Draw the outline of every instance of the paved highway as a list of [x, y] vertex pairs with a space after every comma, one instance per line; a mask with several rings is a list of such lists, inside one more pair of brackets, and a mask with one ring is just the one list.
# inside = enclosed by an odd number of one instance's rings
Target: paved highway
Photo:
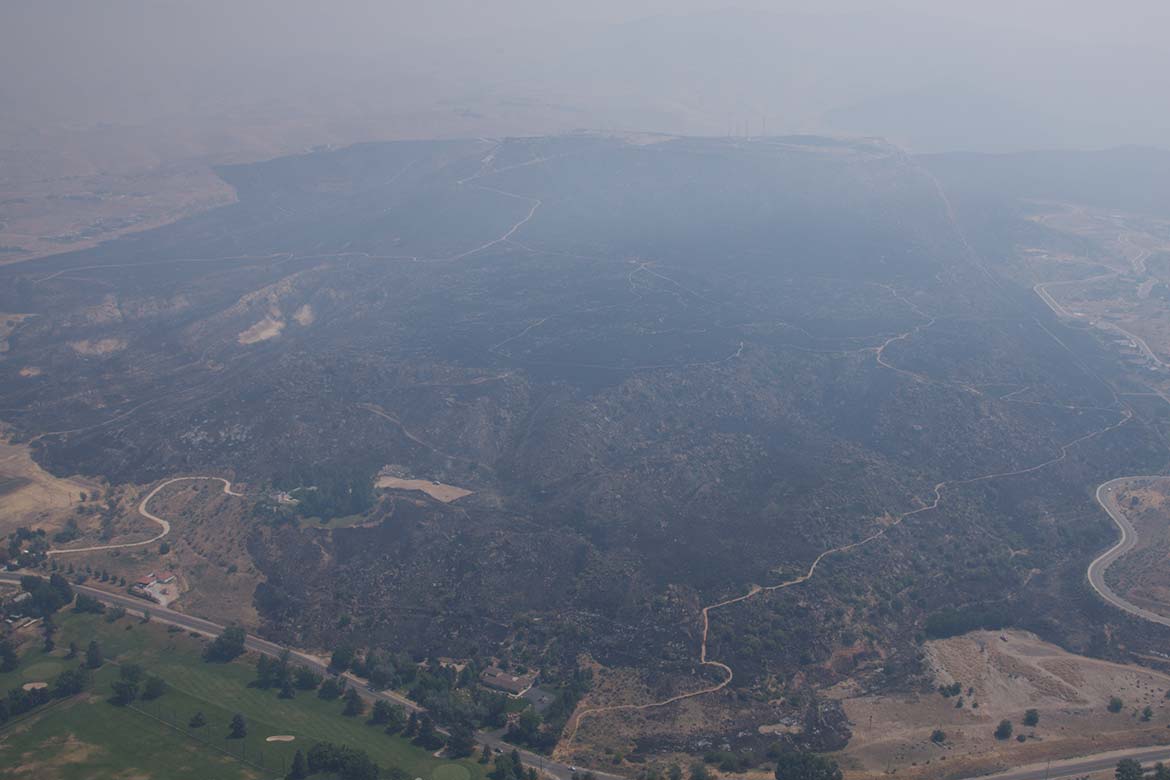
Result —
[[[210, 637], [215, 637], [222, 633], [225, 627], [211, 621], [189, 615], [125, 594], [116, 593], [84, 585], [73, 585], [74, 590], [99, 600], [108, 605], [124, 607], [129, 613], [142, 614], [144, 609], [150, 613], [152, 621], [175, 626]], [[328, 664], [320, 658], [293, 650], [247, 633], [244, 646], [251, 651], [278, 658], [287, 649], [293, 661], [322, 675], [329, 675]], [[388, 691], [372, 691], [364, 680], [348, 673], [342, 676], [367, 700], [386, 700], [402, 706], [408, 711], [421, 712], [425, 709], [400, 694]], [[542, 770], [544, 774], [557, 780], [570, 780], [574, 770], [571, 766], [525, 750], [518, 750], [522, 759], [528, 765]], [[515, 747], [505, 742], [498, 735], [479, 732], [476, 737], [478, 743], [488, 745], [497, 750], [510, 751]], [[0, 582], [19, 583], [22, 573], [0, 573]], [[590, 770], [601, 780], [624, 780], [621, 776]]]
[[1120, 537], [1118, 542], [1091, 562], [1087, 571], [1088, 580], [1095, 591], [1108, 603], [1132, 615], [1157, 624], [1170, 627], [1170, 619], [1164, 616], [1138, 606], [1114, 592], [1105, 581], [1105, 572], [1113, 562], [1133, 549], [1138, 541], [1137, 533], [1128, 519], [1117, 504], [1117, 490], [1127, 482], [1144, 477], [1121, 477], [1106, 482], [1099, 486], [1096, 492], [1096, 499], [1120, 530]]
[[1160, 761], [1170, 763], [1170, 746], [1151, 747], [1114, 751], [1072, 759], [1052, 762], [1048, 764], [1035, 764], [991, 775], [980, 775], [977, 780], [1059, 780], [1063, 778], [1082, 776], [1094, 772], [1114, 769], [1118, 761], [1123, 758], [1133, 758], [1146, 765]]

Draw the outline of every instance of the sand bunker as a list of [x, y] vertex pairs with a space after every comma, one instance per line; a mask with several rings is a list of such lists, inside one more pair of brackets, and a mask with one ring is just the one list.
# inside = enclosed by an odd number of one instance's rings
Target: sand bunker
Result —
[[375, 484], [375, 488], [421, 491], [442, 502], [449, 503], [471, 494], [471, 491], [443, 483], [418, 479], [404, 479], [396, 477], [383, 475], [379, 476]]
[[295, 736], [289, 735], [274, 735], [266, 738], [266, 742], [291, 742], [295, 740]]
[[41, 681], [28, 682], [22, 686], [22, 690], [28, 691], [44, 689], [49, 687], [47, 682]]

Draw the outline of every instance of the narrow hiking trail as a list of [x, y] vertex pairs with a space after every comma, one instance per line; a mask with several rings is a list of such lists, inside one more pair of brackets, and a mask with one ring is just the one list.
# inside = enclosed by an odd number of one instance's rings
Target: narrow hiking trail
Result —
[[1123, 407], [1119, 421], [1079, 437], [1061, 446], [1055, 456], [1039, 464], [1019, 469], [996, 472], [969, 478], [941, 481], [933, 487], [934, 499], [928, 503], [900, 514], [891, 522], [861, 540], [825, 550], [814, 559], [805, 573], [792, 579], [770, 586], [752, 585], [746, 593], [703, 607], [701, 611], [702, 625], [699, 659], [701, 665], [716, 668], [725, 673], [725, 678], [719, 683], [673, 696], [663, 700], [640, 704], [626, 704], [584, 709], [572, 717], [566, 727], [568, 733], [564, 741], [564, 747], [570, 747], [584, 719], [608, 712], [645, 710], [662, 707], [684, 700], [716, 692], [728, 686], [734, 678], [733, 669], [723, 662], [708, 659], [708, 640], [711, 611], [746, 601], [760, 594], [785, 589], [805, 583], [814, 577], [820, 564], [830, 556], [851, 551], [883, 538], [889, 530], [898, 526], [912, 516], [938, 509], [943, 499], [944, 490], [995, 479], [1025, 475], [1048, 467], [1064, 460], [1071, 449], [1083, 442], [1111, 431], [1127, 423], [1134, 415]]
[[158, 524], [161, 528], [160, 533], [153, 537], [144, 541], [93, 546], [78, 548], [60, 548], [47, 551], [47, 555], [57, 555], [139, 547], [153, 543], [162, 539], [170, 533], [171, 527], [169, 521], [150, 512], [147, 507], [149, 503], [163, 488], [178, 482], [200, 480], [211, 480], [223, 483], [223, 492], [228, 495], [241, 497], [245, 494], [232, 490], [232, 482], [224, 478], [209, 476], [184, 476], [169, 479], [160, 483], [147, 494], [138, 505], [137, 511], [141, 516]]

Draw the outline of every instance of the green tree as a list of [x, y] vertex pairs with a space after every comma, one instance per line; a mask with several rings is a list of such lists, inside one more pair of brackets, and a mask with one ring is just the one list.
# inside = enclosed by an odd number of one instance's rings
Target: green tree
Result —
[[142, 698], [145, 700], [153, 700], [162, 696], [167, 690], [167, 683], [160, 677], [156, 675], [150, 675], [146, 677], [143, 685]]
[[200, 728], [207, 724], [206, 717], [202, 711], [197, 711], [191, 718], [187, 724], [192, 728]]
[[683, 776], [682, 767], [675, 763], [668, 768], [667, 776], [669, 780], [682, 780]]
[[308, 769], [304, 755], [302, 751], [298, 749], [295, 753], [290, 771], [286, 776], [287, 780], [303, 780], [308, 777]]
[[793, 751], [789, 750], [782, 754], [778, 759], [775, 771], [775, 780], [841, 780], [842, 773], [835, 761], [813, 753]]
[[491, 748], [486, 743], [482, 746], [482, 750], [479, 761], [480, 764], [486, 764], [490, 762], [492, 755]]
[[1025, 711], [1023, 719], [1023, 724], [1030, 727], [1033, 727], [1037, 725], [1039, 721], [1039, 714], [1037, 709], [1029, 709]]
[[204, 652], [205, 660], [214, 662], [225, 663], [232, 661], [244, 652], [245, 648], [246, 633], [243, 628], [236, 626], [229, 626], [213, 642], [208, 645]]
[[1152, 708], [1148, 706], [1145, 706], [1141, 714], [1140, 719], [1143, 722], [1148, 722], [1152, 719], [1153, 713]]
[[99, 614], [104, 613], [106, 609], [105, 605], [97, 599], [84, 594], [78, 594], [73, 609], [74, 613], [86, 613]]
[[341, 696], [343, 688], [340, 682], [335, 678], [327, 678], [321, 685], [318, 694], [319, 698], [326, 700], [335, 700]]
[[[432, 751], [436, 750], [443, 746], [444, 742], [442, 737], [437, 732], [432, 718], [428, 715], [424, 713], [418, 719], [418, 726], [417, 733], [414, 739], [415, 744]], [[519, 766], [518, 754], [514, 757], [516, 766]]]
[[348, 670], [354, 662], [355, 652], [353, 647], [343, 646], [335, 649], [332, 655], [329, 666], [334, 672], [340, 673]]
[[257, 658], [255, 666], [256, 670], [256, 686], [262, 689], [267, 689], [272, 686], [274, 677], [273, 660], [268, 656], [264, 654], [260, 654]]
[[356, 688], [351, 688], [346, 691], [344, 698], [345, 703], [343, 710], [343, 715], [350, 717], [361, 716], [365, 710], [365, 703]]
[[701, 762], [694, 762], [690, 768], [690, 780], [710, 780], [710, 774], [705, 764]]
[[1117, 713], [1121, 711], [1123, 707], [1123, 701], [1118, 697], [1114, 696], [1111, 697], [1107, 706], [1108, 711], [1112, 713]]
[[241, 739], [245, 737], [247, 733], [247, 724], [242, 714], [236, 712], [232, 718], [229, 729], [229, 738], [234, 739]]
[[87, 686], [89, 675], [83, 667], [63, 671], [56, 679], [53, 686], [53, 697], [62, 698], [80, 693]]
[[1012, 724], [1009, 720], [1005, 719], [1001, 720], [994, 732], [995, 739], [1006, 740], [1012, 736], [1013, 730]]
[[0, 641], [0, 672], [9, 672], [15, 670], [19, 664], [19, 657], [11, 641], [6, 638]]
[[293, 674], [295, 686], [299, 689], [304, 690], [315, 690], [321, 683], [321, 677], [306, 667], [297, 667]]
[[121, 677], [112, 682], [113, 697], [112, 701], [116, 704], [122, 706], [130, 705], [138, 696], [138, 681]]
[[451, 726], [451, 735], [448, 741], [448, 749], [452, 756], [459, 758], [471, 756], [475, 746], [473, 728], [465, 721], [461, 721]]
[[1161, 762], [1157, 762], [1154, 767], [1153, 780], [1170, 780], [1170, 768]]
[[[383, 699], [379, 699], [374, 703], [370, 723], [378, 725], [382, 725], [390, 723], [396, 717], [395, 709], [401, 712], [401, 708]], [[402, 715], [399, 714], [399, 720]]]
[[1141, 764], [1137, 760], [1130, 758], [1124, 758], [1119, 761], [1116, 767], [1115, 772], [1116, 780], [1143, 780], [1144, 774]]
[[103, 663], [103, 658], [101, 650], [96, 640], [92, 640], [87, 647], [86, 656], [86, 667], [90, 669], [96, 669], [101, 667]]
[[941, 744], [945, 742], [946, 738], [945, 732], [940, 729], [935, 729], [931, 735], [931, 741], [936, 744]]

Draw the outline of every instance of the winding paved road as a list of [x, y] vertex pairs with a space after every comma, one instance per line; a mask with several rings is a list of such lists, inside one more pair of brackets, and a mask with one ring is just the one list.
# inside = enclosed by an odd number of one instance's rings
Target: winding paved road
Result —
[[1111, 564], [1134, 548], [1139, 540], [1136, 531], [1117, 503], [1117, 489], [1126, 483], [1136, 479], [1150, 479], [1154, 477], [1129, 476], [1117, 478], [1104, 483], [1097, 488], [1096, 499], [1120, 530], [1120, 538], [1115, 544], [1091, 562], [1087, 570], [1087, 575], [1090, 585], [1106, 602], [1132, 615], [1157, 624], [1170, 627], [1170, 618], [1140, 607], [1114, 592], [1105, 580], [1105, 573]]

